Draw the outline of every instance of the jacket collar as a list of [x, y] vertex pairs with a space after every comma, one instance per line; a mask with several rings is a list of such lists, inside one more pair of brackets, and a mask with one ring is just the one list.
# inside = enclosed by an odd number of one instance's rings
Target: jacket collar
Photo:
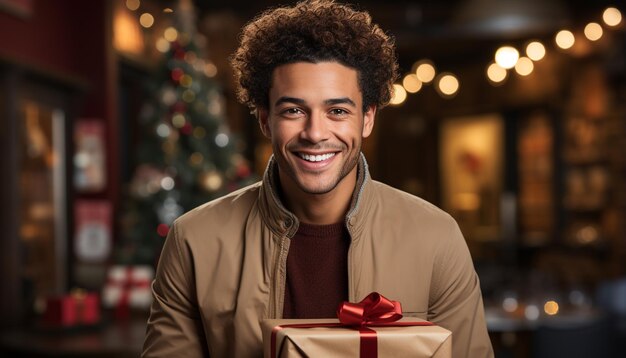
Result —
[[[277, 239], [286, 236], [290, 238], [297, 232], [299, 225], [299, 221], [295, 215], [286, 208], [281, 201], [278, 192], [278, 165], [273, 155], [269, 161], [263, 179], [259, 195], [260, 211], [264, 221]], [[345, 223], [351, 234], [353, 241], [358, 237], [361, 231], [364, 219], [369, 211], [369, 202], [371, 202], [370, 187], [371, 180], [367, 162], [363, 154], [361, 152], [358, 164], [357, 175], [357, 182], [352, 197], [350, 206], [345, 218]]]

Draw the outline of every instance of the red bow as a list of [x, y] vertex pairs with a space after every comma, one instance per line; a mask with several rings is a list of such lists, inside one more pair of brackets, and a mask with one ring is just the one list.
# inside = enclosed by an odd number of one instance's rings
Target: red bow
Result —
[[402, 318], [402, 310], [400, 302], [390, 300], [376, 292], [372, 292], [359, 303], [344, 302], [340, 304], [337, 310], [337, 316], [343, 325], [352, 326], [359, 326], [374, 325], [383, 323], [394, 322]]

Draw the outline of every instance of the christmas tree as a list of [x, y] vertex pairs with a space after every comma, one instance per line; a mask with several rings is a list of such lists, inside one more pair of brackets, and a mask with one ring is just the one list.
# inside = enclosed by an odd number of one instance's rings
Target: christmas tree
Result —
[[210, 200], [225, 194], [253, 181], [247, 161], [237, 151], [236, 138], [229, 132], [224, 115], [224, 101], [218, 83], [210, 77], [215, 73], [215, 65], [205, 62], [201, 37], [194, 32], [195, 18], [191, 1], [181, 0], [178, 7], [174, 12], [174, 25], [165, 30], [164, 37], [158, 40], [157, 46], [164, 54], [163, 64], [147, 84], [147, 99], [139, 118], [141, 131], [136, 158], [136, 166], [130, 186], [122, 225], [124, 235], [116, 253], [116, 262], [126, 264], [154, 264], [173, 221], [183, 213]]

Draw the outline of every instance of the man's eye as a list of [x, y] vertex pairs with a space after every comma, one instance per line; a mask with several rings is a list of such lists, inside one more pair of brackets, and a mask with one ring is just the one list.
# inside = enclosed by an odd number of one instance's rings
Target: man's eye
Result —
[[338, 108], [335, 108], [330, 110], [330, 114], [334, 115], [335, 116], [339, 116], [344, 115], [348, 113], [346, 110]]
[[299, 115], [303, 113], [303, 111], [298, 108], [287, 108], [289, 109], [285, 109], [282, 113], [285, 115], [293, 116], [295, 115]]

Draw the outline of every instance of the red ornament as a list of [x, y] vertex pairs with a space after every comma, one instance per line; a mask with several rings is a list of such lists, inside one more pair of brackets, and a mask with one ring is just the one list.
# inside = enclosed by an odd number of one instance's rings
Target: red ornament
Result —
[[176, 68], [172, 70], [171, 75], [172, 80], [173, 80], [176, 82], [178, 82], [184, 74], [183, 70], [179, 68]]
[[186, 135], [190, 135], [192, 133], [193, 129], [190, 123], [187, 121], [184, 125], [184, 126], [180, 128], [180, 132]]
[[157, 226], [157, 231], [158, 235], [162, 237], [166, 237], [169, 231], [169, 229], [168, 225], [162, 223]]
[[251, 172], [250, 168], [246, 165], [245, 164], [243, 165], [239, 165], [237, 168], [236, 172], [237, 176], [241, 178], [245, 178], [249, 176], [251, 173]]
[[183, 113], [186, 112], [186, 106], [183, 102], [179, 101], [174, 104], [172, 108], [173, 108], [173, 112], [179, 113]]
[[183, 60], [185, 56], [185, 51], [181, 49], [177, 49], [174, 54], [174, 57], [179, 60]]

